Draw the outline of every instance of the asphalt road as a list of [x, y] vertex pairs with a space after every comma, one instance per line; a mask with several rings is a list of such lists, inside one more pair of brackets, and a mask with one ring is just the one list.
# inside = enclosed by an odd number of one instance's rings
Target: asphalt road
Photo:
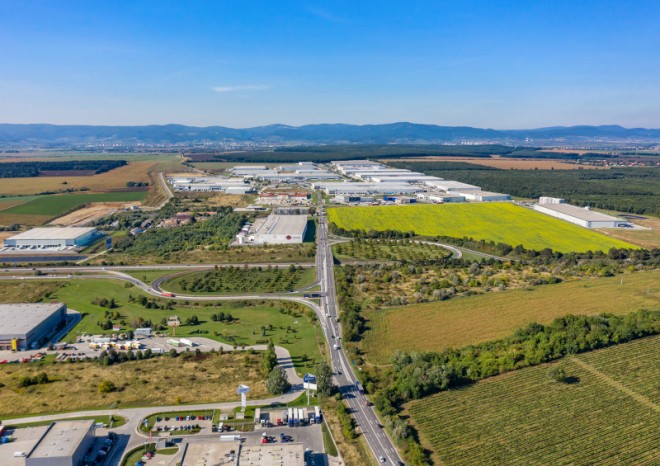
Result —
[[[359, 427], [373, 454], [378, 460], [385, 459], [385, 464], [398, 465], [403, 463], [394, 445], [381, 425], [373, 407], [369, 406], [365, 396], [357, 391], [355, 383], [357, 379], [350, 363], [347, 358], [340, 339], [341, 333], [341, 325], [338, 321], [339, 314], [336, 299], [336, 293], [334, 275], [334, 262], [328, 239], [327, 221], [322, 210], [317, 231], [317, 269], [322, 291], [321, 307], [325, 314], [321, 316], [322, 326], [330, 345], [332, 367], [335, 373], [335, 379], [343, 396], [346, 400]], [[333, 349], [336, 343], [339, 349]]]

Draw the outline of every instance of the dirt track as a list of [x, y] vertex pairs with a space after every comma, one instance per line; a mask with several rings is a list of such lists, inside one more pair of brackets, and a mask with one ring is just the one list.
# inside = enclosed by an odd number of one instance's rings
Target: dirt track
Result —
[[83, 226], [110, 214], [133, 205], [140, 205], [140, 202], [120, 203], [115, 203], [110, 202], [106, 203], [92, 203], [88, 206], [58, 218], [50, 222], [51, 225], [68, 226]]

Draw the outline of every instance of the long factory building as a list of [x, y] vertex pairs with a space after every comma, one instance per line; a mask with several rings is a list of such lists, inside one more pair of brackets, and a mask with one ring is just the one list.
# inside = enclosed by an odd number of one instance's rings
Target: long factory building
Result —
[[304, 239], [307, 229], [307, 215], [283, 215], [274, 213], [265, 218], [257, 219], [247, 232], [243, 232], [237, 235], [237, 243], [241, 245], [246, 244], [285, 244], [302, 243]]
[[597, 212], [591, 211], [588, 207], [584, 208], [575, 206], [562, 202], [554, 203], [534, 204], [534, 210], [590, 229], [597, 228], [611, 228], [624, 227], [628, 225], [627, 221], [622, 219]]
[[19, 250], [50, 250], [67, 249], [85, 246], [94, 240], [99, 234], [98, 230], [93, 227], [46, 227], [42, 228], [34, 228], [5, 239], [2, 244], [6, 248], [11, 248]]
[[46, 338], [50, 336], [65, 323], [67, 306], [62, 303], [21, 303], [17, 304], [0, 304], [0, 350], [24, 350], [39, 346]]

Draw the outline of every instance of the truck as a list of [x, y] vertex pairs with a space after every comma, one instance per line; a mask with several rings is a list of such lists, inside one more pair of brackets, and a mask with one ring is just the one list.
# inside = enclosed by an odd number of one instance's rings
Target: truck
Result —
[[293, 427], [294, 425], [294, 419], [293, 412], [293, 408], [288, 408], [288, 412], [287, 421], [289, 427]]
[[234, 434], [223, 434], [225, 435], [220, 435], [220, 441], [240, 441], [241, 439], [240, 435]]
[[188, 339], [182, 338], [180, 339], [180, 343], [186, 346], [192, 347], [194, 346], [194, 342]]
[[298, 414], [300, 425], [302, 425], [306, 424], [306, 417], [305, 419], [303, 408], [298, 408]]
[[359, 381], [356, 381], [355, 383], [355, 387], [358, 393], [362, 395], [364, 394], [364, 390], [362, 385], [361, 385]]
[[294, 427], [298, 427], [300, 424], [300, 420], [298, 412], [298, 409], [294, 408], [293, 411], [293, 421]]
[[315, 423], [320, 423], [321, 421], [321, 413], [320, 408], [319, 406], [315, 406], [315, 411], [314, 415]]

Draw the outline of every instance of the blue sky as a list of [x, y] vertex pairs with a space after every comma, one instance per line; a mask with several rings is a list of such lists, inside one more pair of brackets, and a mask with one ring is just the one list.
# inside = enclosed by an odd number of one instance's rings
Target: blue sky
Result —
[[0, 123], [109, 124], [126, 125], [178, 123], [205, 126], [247, 127], [267, 124], [348, 123], [363, 124], [402, 121], [448, 125], [463, 125], [503, 129], [582, 124], [619, 124], [629, 127], [660, 127], [660, 1], [467, 0], [435, 1], [172, 1], [61, 1], [0, 0]]

